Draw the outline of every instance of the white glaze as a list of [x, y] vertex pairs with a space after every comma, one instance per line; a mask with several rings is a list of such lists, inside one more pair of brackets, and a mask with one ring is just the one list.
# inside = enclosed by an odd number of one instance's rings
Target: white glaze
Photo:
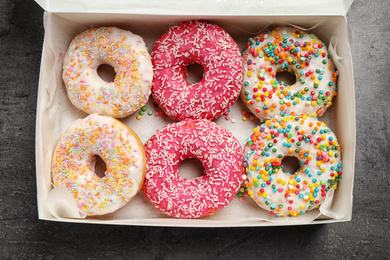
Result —
[[[254, 129], [253, 133], [247, 141], [245, 149], [244, 163], [247, 175], [246, 185], [248, 189], [248, 193], [260, 206], [276, 216], [282, 217], [287, 216], [295, 216], [317, 207], [324, 202], [328, 190], [337, 188], [337, 182], [341, 177], [342, 171], [340, 147], [335, 136], [325, 124], [313, 118], [303, 115], [299, 117], [289, 116], [281, 118], [277, 116]], [[295, 172], [285, 173], [282, 161], [285, 156], [292, 156], [299, 160], [299, 169]]]
[[[333, 62], [324, 43], [319, 40], [315, 35], [292, 27], [268, 27], [263, 32], [256, 36], [248, 39], [248, 43], [247, 48], [243, 54], [244, 76], [243, 86], [241, 92], [241, 96], [244, 102], [252, 112], [259, 118], [270, 118], [273, 116], [287, 114], [294, 112], [298, 114], [308, 114], [316, 116], [321, 116], [332, 103], [333, 96], [337, 94], [336, 81], [338, 74], [334, 67]], [[294, 73], [296, 78], [296, 82], [290, 86], [282, 85], [276, 79], [277, 72], [285, 71]], [[276, 61], [278, 56], [279, 62]], [[266, 55], [274, 55], [269, 57]]]
[[[72, 193], [80, 212], [90, 215], [101, 215], [113, 212], [127, 204], [137, 193], [142, 185], [144, 180], [146, 165], [145, 154], [143, 146], [136, 134], [130, 129], [120, 122], [110, 117], [96, 115], [95, 113], [83, 119], [76, 120], [58, 142], [53, 158], [52, 167], [52, 176], [54, 185], [58, 187], [64, 185]], [[96, 160], [95, 155], [100, 156], [106, 164], [106, 171], [104, 177], [98, 177], [95, 172], [95, 166]]]
[[[90, 114], [96, 113], [117, 118], [122, 118], [131, 114], [143, 106], [147, 102], [151, 92], [151, 86], [153, 75], [151, 59], [144, 42], [141, 37], [128, 31], [113, 27], [102, 27], [88, 30], [76, 36], [70, 44], [63, 61], [63, 78], [70, 101], [78, 108]], [[116, 75], [113, 82], [107, 82], [98, 75], [97, 69], [102, 64], [108, 64], [114, 68]]]

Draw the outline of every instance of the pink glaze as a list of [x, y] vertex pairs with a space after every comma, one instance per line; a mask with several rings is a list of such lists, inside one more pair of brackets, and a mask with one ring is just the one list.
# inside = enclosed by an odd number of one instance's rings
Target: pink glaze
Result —
[[[151, 54], [154, 72], [152, 94], [155, 100], [168, 116], [176, 120], [193, 119], [207, 119], [211, 120], [219, 117], [231, 107], [239, 95], [242, 83], [242, 59], [238, 46], [227, 32], [215, 24], [197, 21], [190, 21], [172, 27], [158, 39]], [[187, 83], [187, 66], [194, 63], [198, 63], [204, 67], [203, 79], [194, 84]]]
[[[170, 216], [178, 218], [197, 218], [212, 214], [229, 204], [235, 196], [239, 189], [242, 181], [242, 169], [243, 152], [239, 142], [229, 131], [210, 121], [203, 119], [199, 120], [187, 120], [176, 123], [171, 123], [158, 132], [145, 143], [145, 149], [147, 161], [147, 169], [145, 182], [142, 189], [146, 197], [157, 209]], [[195, 158], [201, 161], [204, 168], [204, 176], [192, 179], [183, 179], [179, 173], [179, 165], [185, 158]]]

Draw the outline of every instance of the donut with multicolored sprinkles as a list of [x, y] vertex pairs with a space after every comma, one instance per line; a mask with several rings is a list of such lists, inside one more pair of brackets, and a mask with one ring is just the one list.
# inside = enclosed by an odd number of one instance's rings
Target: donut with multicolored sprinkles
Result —
[[[163, 213], [176, 218], [198, 218], [213, 214], [227, 205], [233, 200], [241, 185], [243, 170], [242, 166], [243, 152], [240, 144], [232, 133], [213, 122], [203, 119], [197, 120], [186, 120], [176, 123], [169, 124], [150, 138], [145, 144], [147, 163], [147, 169], [145, 181], [142, 190], [149, 201]], [[204, 175], [197, 178], [189, 179], [181, 177], [179, 173], [179, 164], [187, 158], [196, 158], [201, 162], [204, 168]]]
[[[242, 58], [238, 46], [227, 32], [220, 27], [210, 22], [196, 21], [188, 21], [172, 27], [157, 40], [151, 53], [154, 73], [152, 93], [154, 99], [168, 116], [176, 120], [193, 119], [207, 119], [212, 120], [221, 116], [232, 106], [239, 96], [242, 84]], [[204, 71], [203, 78], [195, 84], [190, 84], [186, 79], [188, 74], [187, 67], [195, 62], [203, 66]]]
[[[276, 116], [254, 129], [252, 135], [248, 138], [244, 151], [245, 155], [243, 164], [246, 172], [244, 184], [248, 190], [248, 195], [261, 207], [269, 211], [271, 215], [280, 217], [300, 215], [309, 210], [316, 208], [323, 203], [330, 189], [337, 189], [337, 184], [342, 175], [341, 149], [335, 135], [326, 125], [315, 118], [304, 115], [297, 116], [293, 115], [282, 117]], [[287, 157], [294, 157], [299, 161], [299, 165], [295, 172], [286, 172], [282, 160]]]
[[[308, 114], [320, 117], [332, 103], [332, 98], [338, 94], [336, 85], [338, 74], [328, 50], [323, 42], [312, 33], [291, 27], [270, 26], [254, 37], [248, 39], [247, 47], [243, 55], [244, 77], [241, 97], [253, 114], [260, 118], [270, 118], [276, 115], [283, 115], [292, 112], [299, 114]], [[283, 82], [283, 73], [292, 77], [291, 82]]]
[[[146, 104], [151, 93], [151, 87], [153, 76], [153, 71], [150, 56], [143, 40], [140, 36], [134, 34], [129, 31], [113, 27], [102, 27], [88, 30], [77, 35], [71, 42], [63, 60], [63, 72], [62, 77], [66, 87], [68, 96], [73, 105], [89, 114], [97, 113], [100, 115], [110, 116], [116, 118], [123, 118], [133, 113]], [[110, 65], [114, 70], [116, 74], [112, 82], [108, 82], [100, 77], [98, 73], [98, 68], [103, 64]]]
[[[93, 114], [83, 119], [76, 120], [65, 134], [61, 138], [56, 146], [52, 161], [52, 175], [53, 183], [56, 187], [65, 186], [71, 192], [80, 212], [88, 216], [97, 215], [101, 215], [113, 212], [127, 204], [140, 190], [144, 180], [146, 168], [146, 161], [144, 147], [137, 135], [129, 128], [119, 121], [110, 117]], [[97, 176], [95, 170], [98, 155], [106, 163], [106, 170], [103, 177]]]

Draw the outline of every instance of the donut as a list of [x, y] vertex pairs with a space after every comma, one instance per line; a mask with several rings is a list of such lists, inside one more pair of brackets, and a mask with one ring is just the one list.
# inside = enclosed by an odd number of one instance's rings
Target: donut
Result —
[[[87, 30], [77, 35], [71, 42], [63, 60], [63, 72], [62, 77], [67, 90], [68, 97], [73, 105], [89, 114], [97, 113], [100, 115], [110, 116], [116, 118], [123, 118], [133, 113], [145, 104], [148, 100], [151, 93], [151, 87], [153, 76], [153, 70], [149, 53], [142, 38], [128, 31], [114, 27], [103, 27]], [[113, 82], [108, 82], [102, 79], [98, 73], [98, 67], [103, 64], [109, 65], [114, 69], [116, 74]]]
[[[302, 214], [307, 211], [316, 208], [323, 203], [329, 191], [337, 188], [337, 184], [342, 176], [342, 167], [340, 146], [334, 134], [324, 123], [319, 121], [314, 117], [310, 117], [306, 115], [288, 115], [284, 117], [276, 116], [254, 129], [252, 135], [248, 138], [244, 151], [244, 164], [246, 175], [245, 185], [248, 189], [248, 195], [261, 207], [278, 217], [295, 216]], [[283, 160], [288, 157], [294, 157], [300, 162], [296, 172], [286, 172]]]
[[[186, 119], [207, 119], [211, 120], [219, 117], [229, 109], [238, 98], [242, 83], [242, 57], [237, 45], [229, 34], [219, 26], [208, 22], [198, 21], [188, 21], [172, 27], [157, 40], [151, 53], [154, 75], [152, 90], [152, 96], [156, 102], [168, 116], [178, 121]], [[195, 63], [200, 64], [204, 69], [203, 77], [198, 83], [190, 84], [186, 79], [188, 74], [187, 67]]]
[[[277, 115], [284, 115], [292, 112], [317, 116], [321, 116], [332, 103], [333, 96], [337, 95], [336, 83], [338, 76], [338, 72], [324, 43], [313, 34], [291, 27], [276, 27], [270, 26], [254, 37], [250, 37], [243, 55], [244, 78], [241, 97], [252, 113], [259, 118], [267, 119]], [[295, 81], [292, 85], [286, 84], [279, 76], [283, 77], [283, 73], [292, 76]]]
[[[61, 138], [56, 147], [52, 162], [52, 177], [55, 187], [64, 186], [71, 192], [80, 212], [88, 216], [97, 215], [103, 215], [113, 212], [127, 204], [138, 192], [141, 188], [144, 180], [146, 168], [146, 161], [144, 147], [137, 135], [128, 127], [115, 119], [105, 116], [100, 116], [96, 114], [92, 114], [83, 119], [76, 120], [65, 134]], [[106, 170], [103, 177], [99, 177], [95, 171], [97, 156], [101, 158], [106, 165]]]
[[[232, 201], [239, 189], [242, 182], [242, 176], [243, 170], [242, 166], [243, 152], [240, 144], [230, 132], [213, 122], [203, 119], [187, 120], [169, 124], [161, 130], [156, 132], [145, 144], [147, 163], [147, 169], [145, 181], [142, 190], [148, 200], [163, 213], [176, 218], [198, 218], [213, 214], [227, 205]], [[204, 168], [203, 176], [191, 179], [181, 177], [179, 173], [179, 165], [185, 158], [196, 158], [201, 162]]]

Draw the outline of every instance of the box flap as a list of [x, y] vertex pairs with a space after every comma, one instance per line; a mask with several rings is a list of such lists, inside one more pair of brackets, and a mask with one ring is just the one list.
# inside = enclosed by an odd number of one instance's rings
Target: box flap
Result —
[[344, 4], [345, 13], [347, 13], [354, 0], [343, 0]]
[[246, 0], [245, 2], [234, 0], [199, 0], [195, 2], [190, 0], [150, 0], [146, 1], [142, 0], [118, 0], [114, 1], [96, 0], [92, 1], [88, 0], [34, 0], [45, 10], [52, 13], [109, 13], [132, 14], [169, 15], [211, 15], [215, 16], [238, 15], [336, 15], [345, 15], [354, 0], [330, 0], [326, 1], [320, 0], [308, 0], [304, 1], [300, 0]]

